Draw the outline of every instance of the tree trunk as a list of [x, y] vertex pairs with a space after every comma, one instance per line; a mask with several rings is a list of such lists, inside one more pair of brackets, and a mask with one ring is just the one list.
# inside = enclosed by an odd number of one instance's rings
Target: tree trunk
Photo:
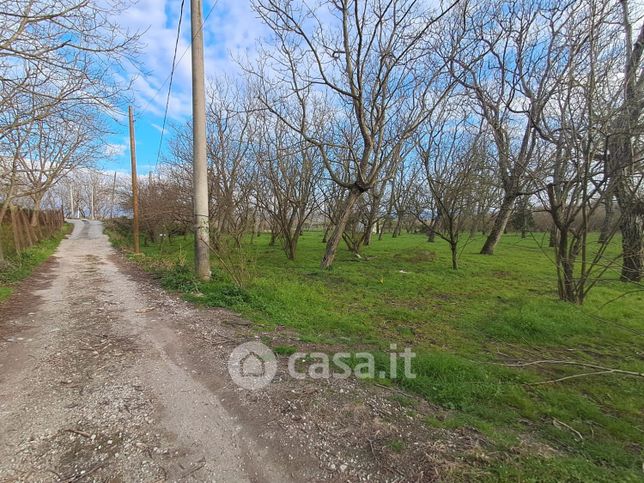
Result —
[[457, 271], [458, 267], [458, 262], [457, 243], [455, 242], [450, 242], [451, 257], [452, 265], [452, 269]]
[[513, 205], [516, 197], [506, 197], [503, 201], [496, 217], [492, 228], [487, 238], [485, 243], [480, 252], [481, 254], [492, 255], [497, 244], [503, 234], [511, 214]]
[[556, 257], [558, 281], [558, 290], [560, 300], [572, 303], [577, 303], [577, 297], [574, 276], [574, 259], [570, 256], [568, 248], [568, 227], [566, 226], [562, 229], [556, 230], [554, 234], [554, 238], [556, 249]]
[[396, 225], [395, 226], [392, 234], [392, 238], [395, 238], [399, 236], [400, 234], [402, 223], [402, 217], [398, 216], [400, 217], [397, 217]]
[[550, 230], [549, 235], [549, 247], [554, 248], [556, 243], [556, 227], [553, 226]]
[[624, 282], [640, 282], [642, 279], [642, 226], [639, 220], [636, 196], [635, 193], [631, 193], [626, 185], [628, 181], [624, 173], [620, 173], [615, 194], [621, 213], [619, 228], [622, 233], [622, 273], [620, 279]]
[[385, 218], [382, 222], [380, 226], [378, 237], [379, 242], [381, 240], [382, 240], [386, 226], [387, 222], [387, 218]]
[[634, 153], [634, 142], [638, 134], [632, 130], [637, 125], [641, 110], [638, 106], [637, 94], [633, 92], [634, 86], [627, 86], [623, 114], [617, 118], [614, 128], [616, 135], [612, 136], [609, 146], [609, 169], [614, 185], [614, 195], [621, 213], [620, 223], [619, 227], [622, 235], [623, 263], [622, 262], [621, 280], [627, 282], [639, 282], [642, 278], [642, 228], [639, 222], [638, 215], [641, 210], [638, 204], [638, 193], [632, 181], [632, 177], [637, 171]]
[[14, 242], [15, 253], [19, 256], [22, 251], [22, 241], [19, 224], [20, 223], [19, 218], [16, 214], [16, 207], [12, 205], [9, 207], [11, 215], [11, 222], [13, 238]]
[[[620, 223], [619, 227], [622, 235], [622, 240], [623, 260], [620, 280], [627, 282], [640, 282], [642, 278], [642, 228], [639, 220], [636, 193], [632, 192], [628, 185], [629, 181], [627, 174], [629, 171], [623, 168], [614, 170], [617, 177], [616, 182], [615, 197], [621, 212]], [[616, 150], [618, 160], [624, 159], [628, 159], [626, 155], [618, 156], [623, 153]], [[622, 162], [617, 165], [623, 167], [626, 163]]]
[[328, 241], [328, 235], [332, 225], [332, 223], [329, 223], [326, 227], [323, 236], [322, 243], [327, 243]]
[[[0, 236], [2, 232], [2, 224], [3, 224], [6, 213], [9, 207], [9, 203], [6, 199], [0, 206]], [[3, 261], [5, 258], [3, 249], [2, 244], [2, 240], [0, 237], [0, 261]]]
[[39, 224], [39, 217], [41, 210], [41, 206], [42, 198], [41, 196], [37, 196], [33, 198], [34, 204], [34, 209], [32, 210], [30, 223], [32, 227], [37, 228]]
[[297, 244], [297, 236], [284, 236], [284, 247], [286, 255], [289, 260], [295, 260]]
[[321, 262], [321, 269], [326, 269], [332, 266], [336, 254], [339, 243], [354, 206], [359, 199], [362, 193], [354, 188], [350, 190], [342, 212], [328, 240], [326, 247], [326, 251]]
[[31, 218], [29, 222], [30, 227], [35, 236], [38, 241], [50, 235], [48, 234], [44, 235], [44, 233], [41, 224], [41, 219], [40, 200], [34, 202], [34, 208], [31, 214]]
[[367, 232], [366, 230], [364, 237], [364, 243], [363, 241], [364, 246], [369, 246], [371, 242], [373, 231], [373, 225], [371, 225], [366, 227]]
[[600, 231], [598, 243], [603, 244], [607, 242], [611, 234], [612, 230], [614, 215], [613, 200], [613, 196], [607, 196], [604, 202], [605, 210], [605, 214]]
[[284, 247], [286, 255], [289, 260], [295, 260], [296, 254], [299, 238], [302, 234], [303, 228], [303, 222], [299, 222], [293, 229], [288, 229], [284, 230]]
[[561, 267], [563, 274], [560, 283], [560, 298], [565, 301], [572, 303], [578, 303], [578, 300], [575, 287], [573, 272], [574, 266], [574, 262], [564, 256], [561, 260]]
[[623, 262], [620, 280], [628, 282], [640, 282], [642, 278], [642, 228], [639, 222], [637, 214], [633, 213], [633, 210], [629, 210], [622, 214], [620, 228], [622, 235]]
[[22, 209], [18, 209], [17, 216], [21, 219], [21, 223], [23, 226], [25, 233], [28, 246], [29, 247], [33, 246], [36, 243], [35, 236], [32, 231], [31, 226], [27, 217]]
[[373, 196], [371, 201], [372, 201], [370, 208], [367, 222], [365, 228], [365, 232], [363, 242], [364, 246], [369, 246], [371, 242], [373, 230], [375, 225], [376, 225], [378, 209], [380, 205], [380, 196]]
[[52, 236], [54, 231], [52, 226], [51, 213], [50, 211], [41, 212], [40, 217], [40, 228], [41, 234], [44, 233], [44, 238], [48, 238]]

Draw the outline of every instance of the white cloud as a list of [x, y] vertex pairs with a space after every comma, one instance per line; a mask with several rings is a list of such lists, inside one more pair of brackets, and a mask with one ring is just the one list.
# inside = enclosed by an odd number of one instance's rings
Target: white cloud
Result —
[[[141, 59], [145, 75], [133, 69], [129, 74], [135, 79], [133, 85], [136, 95], [138, 108], [157, 116], [162, 116], [165, 105], [174, 49], [179, 12], [179, 2], [168, 0], [140, 0], [126, 12], [120, 23], [122, 27], [134, 31], [145, 31], [142, 40], [144, 45]], [[256, 56], [256, 40], [265, 33], [265, 28], [252, 10], [249, 0], [205, 0], [204, 5], [204, 18], [211, 12], [204, 26], [206, 75], [211, 78], [227, 75], [233, 76], [239, 72], [235, 59]], [[191, 109], [190, 9], [187, 1], [183, 13], [182, 32], [178, 47], [175, 72], [168, 112], [169, 119], [179, 120], [189, 116]]]
[[104, 153], [107, 157], [122, 156], [127, 151], [128, 147], [126, 144], [109, 143], [104, 146]]

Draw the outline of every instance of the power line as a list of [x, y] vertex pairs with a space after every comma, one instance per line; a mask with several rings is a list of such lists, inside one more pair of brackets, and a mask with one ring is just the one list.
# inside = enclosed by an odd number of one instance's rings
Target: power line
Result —
[[201, 26], [191, 37], [190, 42], [187, 48], [183, 51], [182, 55], [178, 59], [177, 63], [180, 63], [181, 61], [187, 53], [191, 48], [193, 39], [194, 39], [195, 35], [196, 35], [202, 31], [205, 24], [214, 10], [217, 5], [218, 1], [219, 0], [215, 0], [215, 1], [205, 17], [203, 22], [202, 22]]
[[[152, 97], [148, 100], [140, 112], [145, 112], [148, 106], [156, 99], [158, 95], [171, 78], [173, 76], [174, 68], [174, 64], [178, 65], [185, 56], [190, 49], [191, 49], [192, 41], [196, 33], [193, 33], [190, 39], [189, 45], [183, 52], [175, 64], [173, 60], [173, 68], [170, 75], [167, 76], [161, 85], [156, 91]], [[205, 17], [200, 27], [197, 32], [201, 32], [205, 24], [213, 12], [218, 3], [218, 0], [215, 0], [212, 5]], [[182, 0], [182, 8], [185, 0]]]
[[183, 14], [185, 0], [181, 0], [180, 13], [177, 29], [177, 33], [175, 43], [172, 63], [168, 89], [161, 132], [155, 166], [155, 170], [157, 169], [161, 152], [169, 105], [173, 80], [176, 66], [176, 59], [180, 37]]

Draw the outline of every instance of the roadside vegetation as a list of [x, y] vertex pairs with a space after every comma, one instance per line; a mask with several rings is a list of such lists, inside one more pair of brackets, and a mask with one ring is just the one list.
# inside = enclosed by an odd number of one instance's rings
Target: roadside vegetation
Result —
[[26, 278], [37, 268], [41, 265], [54, 253], [60, 242], [71, 230], [71, 225], [65, 224], [62, 229], [58, 230], [54, 235], [49, 238], [45, 239], [26, 249], [19, 254], [15, 254], [6, 258], [1, 262], [0, 269], [0, 302], [6, 300], [12, 293], [16, 284]]
[[[0, 300], [53, 251], [63, 233], [36, 245], [42, 225], [57, 231], [66, 216], [111, 219], [112, 242], [128, 250], [131, 214], [142, 237], [142, 253], [131, 257], [166, 287], [201, 305], [228, 308], [251, 320], [258, 335], [283, 358], [301, 349], [376, 353], [383, 369], [391, 344], [415, 350], [414, 379], [391, 373], [374, 382], [442, 407], [444, 412], [427, 418], [427, 426], [480, 432], [488, 441], [478, 465], [489, 479], [532, 481], [641, 481], [643, 471], [644, 221], [644, 18], [638, 1], [580, 0], [565, 3], [541, 0], [417, 1], [251, 0], [248, 7], [263, 24], [248, 58], [239, 52], [240, 70], [207, 79], [205, 146], [192, 143], [199, 124], [169, 110], [172, 92], [146, 100], [129, 74], [145, 72], [143, 35], [120, 24], [133, 1], [1, 1], [0, 22], [11, 37], [0, 42], [0, 245]], [[152, 127], [150, 114], [164, 112], [156, 162], [152, 171], [128, 177], [104, 171], [105, 160], [124, 151], [113, 128], [129, 104], [145, 105], [130, 139]], [[204, 270], [195, 278], [192, 233], [196, 227], [210, 250], [213, 278]], [[205, 180], [193, 166], [201, 147], [207, 153]], [[391, 450], [404, 453], [408, 441], [391, 441]], [[54, 210], [59, 224], [53, 226], [42, 213]], [[165, 96], [165, 110], [152, 105]]]
[[[213, 259], [213, 280], [199, 283], [192, 275], [192, 239], [189, 235], [142, 246], [143, 255], [131, 257], [142, 267], [155, 274], [166, 288], [180, 292], [189, 300], [209, 306], [228, 308], [252, 320], [258, 332], [278, 334], [265, 340], [283, 357], [297, 350], [357, 351], [367, 349], [382, 354], [383, 369], [390, 343], [411, 347], [419, 354], [413, 362], [416, 379], [405, 379], [401, 373], [375, 383], [394, 384], [448, 410], [449, 417], [428, 417], [426, 425], [443, 428], [469, 428], [483, 433], [491, 442], [482, 466], [490, 478], [534, 480], [635, 481], [641, 476], [641, 453], [644, 441], [640, 418], [644, 393], [640, 374], [644, 372], [641, 350], [644, 342], [644, 290], [624, 295], [623, 283], [619, 281], [619, 272], [608, 272], [582, 307], [558, 300], [557, 280], [543, 234], [525, 238], [507, 234], [499, 244], [495, 258], [478, 255], [479, 238], [463, 250], [460, 270], [451, 270], [449, 242], [428, 243], [424, 235], [387, 236], [365, 248], [360, 258], [345, 249], [338, 252], [338, 262], [331, 271], [319, 269], [319, 257], [324, 248], [321, 232], [305, 232], [300, 239], [297, 261], [286, 261], [280, 247], [269, 246], [269, 235], [262, 235], [243, 245], [248, 270], [253, 272], [252, 281], [240, 288]], [[127, 233], [111, 231], [112, 243], [126, 249], [129, 243]], [[513, 449], [524, 444], [534, 448], [529, 459], [515, 455]], [[610, 249], [619, 253], [619, 240]]]

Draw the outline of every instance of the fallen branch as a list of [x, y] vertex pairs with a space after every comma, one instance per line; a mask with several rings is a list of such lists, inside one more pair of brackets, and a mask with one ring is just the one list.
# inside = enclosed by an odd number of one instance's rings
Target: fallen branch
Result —
[[598, 371], [578, 374], [572, 375], [551, 380], [537, 382], [533, 383], [529, 383], [528, 385], [540, 385], [560, 382], [565, 380], [595, 375], [606, 374], [616, 372], [611, 370], [604, 371]]
[[[616, 373], [640, 377], [644, 377], [644, 373], [633, 371], [629, 371], [615, 368], [611, 368], [602, 366], [574, 361], [562, 360], [538, 360], [528, 362], [508, 364], [502, 364], [507, 367], [525, 367], [535, 365], [551, 364], [554, 365], [571, 365], [591, 368], [600, 370], [596, 373]], [[594, 374], [595, 373], [590, 373], [587, 375]]]
[[567, 424], [555, 418], [553, 418], [553, 425], [559, 429], [561, 429], [561, 425], [562, 426], [570, 431], [581, 441], [583, 441], [583, 437], [580, 432], [573, 428]]
[[78, 481], [87, 477], [94, 473], [104, 466], [105, 466], [106, 462], [107, 461], [104, 461], [94, 466], [88, 470], [84, 473], [78, 474], [74, 476], [70, 477], [65, 480], [66, 483], [72, 483]]
[[205, 461], [201, 461], [199, 465], [187, 472], [182, 475], [181, 478], [183, 480], [187, 478], [189, 476], [200, 470], [204, 467], [205, 467], [206, 463]]
[[222, 345], [226, 343], [237, 343], [237, 340], [230, 337], [225, 336], [217, 332], [214, 336], [219, 338], [221, 340], [216, 340], [210, 337], [202, 335], [195, 335], [195, 337], [199, 338], [208, 342], [214, 345]]
[[78, 430], [71, 428], [67, 428], [69, 429], [65, 429], [64, 431], [72, 433], [77, 434], [86, 438], [91, 438], [91, 436], [89, 433], [79, 430]]
[[404, 391], [397, 388], [378, 383], [374, 383], [372, 384], [376, 386], [385, 389], [398, 393], [402, 395], [410, 397], [410, 394]]
[[147, 313], [152, 311], [155, 310], [156, 307], [148, 307], [144, 308], [135, 310], [135, 313], [138, 314]]

